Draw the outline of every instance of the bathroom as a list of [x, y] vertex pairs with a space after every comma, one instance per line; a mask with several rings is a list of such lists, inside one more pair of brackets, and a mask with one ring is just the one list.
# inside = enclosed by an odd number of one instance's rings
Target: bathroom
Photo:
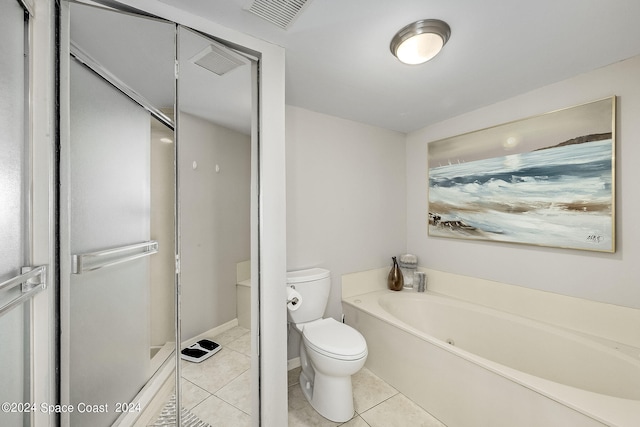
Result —
[[[263, 254], [263, 290], [271, 291], [261, 303], [265, 311], [262, 333], [270, 338], [262, 352], [263, 382], [279, 392], [263, 396], [263, 425], [285, 425], [287, 414], [286, 360], [296, 358], [295, 342], [286, 347], [286, 312], [275, 309], [283, 306], [285, 271], [321, 267], [331, 270], [332, 286], [326, 315], [339, 319], [343, 311], [341, 302], [342, 276], [350, 273], [390, 267], [391, 256], [407, 252], [416, 253], [421, 267], [508, 284], [513, 290], [528, 289], [552, 293], [638, 310], [640, 268], [636, 263], [640, 231], [634, 218], [640, 202], [633, 185], [637, 180], [633, 161], [640, 154], [634, 141], [640, 134], [640, 127], [634, 119], [640, 112], [640, 90], [636, 77], [640, 71], [640, 61], [635, 57], [576, 75], [568, 75], [554, 83], [542, 84], [532, 80], [515, 95], [472, 106], [464, 113], [404, 132], [362, 123], [359, 119], [318, 112], [284, 102], [283, 64], [276, 64], [284, 54], [283, 50], [264, 48], [265, 57], [274, 59], [266, 71], [268, 98], [276, 106], [268, 111], [265, 151], [278, 153], [264, 159], [265, 215], [264, 242], [272, 250]], [[531, 246], [432, 238], [427, 235], [426, 152], [428, 142], [607, 97], [618, 96], [616, 175], [616, 252], [609, 254]], [[181, 21], [241, 44], [251, 44], [255, 50], [263, 48], [261, 44], [191, 14], [149, 1], [130, 2], [143, 9]], [[34, 119], [41, 124], [34, 138], [42, 144], [36, 161], [48, 165], [49, 124], [42, 118], [51, 112], [36, 110]], [[47, 243], [35, 253], [41, 264], [52, 264]], [[44, 187], [35, 188], [47, 207], [48, 186], [46, 176]], [[36, 237], [49, 241], [50, 231], [35, 228]], [[44, 386], [39, 401], [46, 401], [49, 386]], [[46, 93], [47, 81], [39, 81], [39, 88]]]

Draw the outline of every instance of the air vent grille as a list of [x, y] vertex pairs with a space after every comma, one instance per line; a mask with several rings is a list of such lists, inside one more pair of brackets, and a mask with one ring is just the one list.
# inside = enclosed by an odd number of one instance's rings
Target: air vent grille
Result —
[[190, 59], [192, 62], [220, 76], [225, 74], [240, 66], [244, 65], [244, 61], [231, 53], [213, 45], [210, 45]]
[[283, 29], [287, 29], [300, 14], [305, 7], [312, 1], [310, 0], [254, 0], [248, 8], [247, 10]]

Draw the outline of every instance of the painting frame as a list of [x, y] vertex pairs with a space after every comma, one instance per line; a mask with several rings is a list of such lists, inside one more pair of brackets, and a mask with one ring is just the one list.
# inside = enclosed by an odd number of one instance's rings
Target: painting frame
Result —
[[434, 141], [427, 143], [428, 236], [519, 244], [612, 253], [616, 251], [616, 114], [617, 96], [605, 98]]

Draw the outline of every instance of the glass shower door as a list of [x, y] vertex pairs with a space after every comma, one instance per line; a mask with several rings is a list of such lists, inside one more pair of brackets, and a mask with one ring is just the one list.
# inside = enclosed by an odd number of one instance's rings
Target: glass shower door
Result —
[[[108, 426], [119, 416], [118, 405], [130, 402], [150, 378], [149, 277], [149, 256], [156, 248], [150, 240], [150, 120], [149, 113], [79, 63], [71, 62], [70, 249], [72, 256], [72, 274], [70, 280], [70, 403], [80, 410], [70, 413], [71, 425]], [[93, 411], [81, 412], [81, 406], [90, 407]]]
[[[168, 321], [158, 325], [153, 313], [160, 291], [172, 315], [173, 299], [165, 293], [174, 289], [173, 239], [167, 241], [166, 234], [173, 234], [173, 203], [170, 199], [161, 207], [165, 234], [158, 235], [154, 184], [158, 171], [153, 165], [157, 144], [171, 145], [174, 83], [174, 25], [90, 5], [63, 3], [68, 7], [70, 59], [68, 63], [68, 86], [62, 86], [69, 105], [68, 128], [62, 130], [61, 178], [61, 308], [62, 324], [61, 347], [61, 402], [72, 406], [75, 411], [61, 414], [62, 425], [107, 427], [115, 423], [129, 424], [146, 410], [155, 389], [156, 373], [163, 372], [174, 349], [174, 328]], [[172, 162], [164, 172], [172, 183], [174, 174]], [[169, 272], [163, 278], [157, 275], [169, 263]], [[174, 189], [172, 184], [163, 190], [171, 195]], [[158, 127], [170, 129], [168, 133], [158, 132]]]

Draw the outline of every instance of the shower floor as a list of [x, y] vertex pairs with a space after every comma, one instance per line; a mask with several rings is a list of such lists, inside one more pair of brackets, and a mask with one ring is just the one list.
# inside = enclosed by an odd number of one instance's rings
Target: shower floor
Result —
[[[238, 427], [251, 425], [250, 334], [248, 328], [234, 327], [217, 335], [205, 337], [218, 343], [223, 347], [220, 351], [208, 359], [198, 363], [181, 360], [181, 393], [183, 420], [183, 425], [201, 427], [211, 426]], [[148, 426], [174, 426], [177, 413], [175, 399], [172, 395], [171, 399], [165, 406], [161, 414]]]
[[[176, 415], [177, 415], [175, 395], [172, 395], [168, 403], [164, 407], [162, 411], [154, 423], [149, 426], [152, 427], [160, 427], [162, 426], [171, 427], [176, 425]], [[205, 423], [192, 413], [186, 409], [182, 408], [182, 426], [187, 427], [211, 427], [210, 424]]]

